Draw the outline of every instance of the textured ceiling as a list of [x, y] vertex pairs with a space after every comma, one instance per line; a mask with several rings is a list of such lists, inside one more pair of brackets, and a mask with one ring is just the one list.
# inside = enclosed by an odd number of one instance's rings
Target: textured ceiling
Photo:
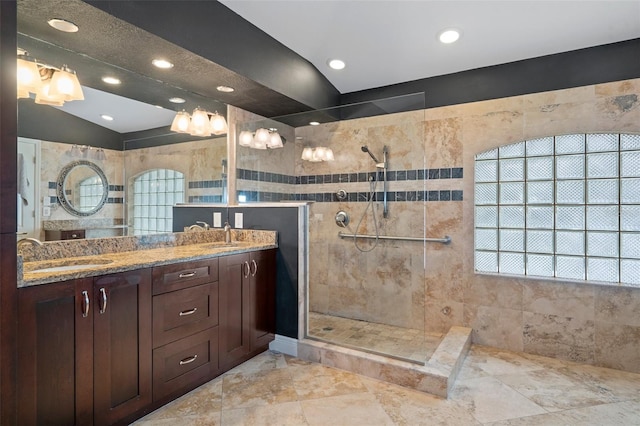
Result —
[[[96, 89], [172, 110], [185, 109], [189, 111], [198, 106], [214, 111], [226, 112], [225, 102], [264, 116], [274, 116], [310, 108], [200, 56], [130, 24], [79, 0], [18, 0], [18, 46], [28, 51], [30, 55], [45, 63], [58, 67], [65, 64], [76, 71], [83, 85]], [[51, 28], [46, 21], [53, 17], [67, 19], [78, 25], [81, 30], [77, 33], [64, 33]], [[157, 69], [151, 65], [151, 60], [157, 56], [170, 57], [175, 65], [171, 70]], [[100, 80], [106, 74], [114, 75], [122, 80], [121, 86], [108, 85]], [[230, 96], [216, 90], [217, 85], [226, 85], [236, 88]], [[168, 102], [169, 97], [180, 96], [188, 101], [184, 104], [176, 105]], [[150, 124], [145, 122], [144, 117], [149, 115], [148, 110], [140, 116], [140, 129], [149, 128]]]

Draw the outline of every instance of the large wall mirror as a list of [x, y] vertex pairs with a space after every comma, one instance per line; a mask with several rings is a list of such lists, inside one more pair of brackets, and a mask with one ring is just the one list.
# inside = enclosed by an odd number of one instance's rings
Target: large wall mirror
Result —
[[[152, 194], [165, 211], [169, 200], [197, 203], [225, 202], [227, 147], [226, 134], [202, 137], [172, 132], [169, 127], [177, 111], [199, 108], [226, 116], [226, 107], [213, 93], [202, 90], [203, 82], [195, 80], [189, 72], [199, 73], [208, 66], [205, 59], [114, 17], [82, 1], [44, 2], [37, 0], [18, 0], [18, 46], [33, 60], [58, 68], [65, 65], [74, 71], [82, 86], [85, 99], [65, 102], [62, 106], [37, 103], [34, 95], [19, 100], [18, 129], [19, 137], [39, 142], [35, 153], [43, 159], [31, 180], [36, 182], [38, 198], [22, 209], [27, 216], [33, 210], [39, 232], [21, 235], [44, 237], [45, 231], [60, 226], [97, 227], [119, 229], [114, 235], [137, 234], [133, 218], [136, 195], [135, 181], [141, 176], [165, 176], [150, 185], [151, 189], [165, 187], [163, 194]], [[78, 199], [74, 181], [83, 172], [93, 171], [100, 181], [101, 197]], [[46, 22], [53, 17], [66, 19], [79, 27], [78, 33], [64, 33], [53, 28]], [[161, 54], [175, 62], [174, 68], [162, 70], [151, 65], [151, 54]], [[181, 198], [166, 189], [168, 174], [184, 177], [171, 183], [181, 182], [184, 190]], [[146, 233], [171, 231], [165, 226], [148, 228]], [[155, 212], [140, 201], [136, 212]]]

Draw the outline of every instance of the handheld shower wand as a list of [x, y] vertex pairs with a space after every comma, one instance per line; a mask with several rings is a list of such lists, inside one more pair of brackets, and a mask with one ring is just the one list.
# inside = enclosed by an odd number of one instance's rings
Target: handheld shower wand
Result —
[[370, 151], [366, 145], [361, 146], [361, 151], [368, 153], [371, 158], [373, 159], [376, 164], [376, 168], [381, 169], [383, 178], [383, 217], [386, 218], [388, 217], [388, 201], [387, 194], [388, 190], [387, 183], [387, 175], [388, 163], [387, 159], [388, 153], [388, 147], [385, 145], [383, 148], [383, 161], [381, 162], [377, 159], [375, 155]]
[[362, 151], [368, 153], [369, 156], [373, 159], [375, 163], [380, 163], [380, 162], [375, 156], [368, 148], [365, 144], [364, 146], [361, 147], [361, 149]]

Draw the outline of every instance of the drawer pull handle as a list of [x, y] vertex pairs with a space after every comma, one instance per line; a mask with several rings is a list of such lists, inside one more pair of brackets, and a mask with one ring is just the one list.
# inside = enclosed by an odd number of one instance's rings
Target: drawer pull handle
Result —
[[197, 310], [197, 307], [195, 307], [189, 310], [181, 311], [179, 314], [179, 316], [186, 316], [194, 314]]
[[192, 277], [196, 275], [196, 272], [194, 271], [192, 272], [187, 272], [179, 274], [179, 278], [187, 278]]
[[252, 259], [251, 262], [253, 268], [252, 269], [251, 276], [255, 276], [257, 272], [258, 268], [258, 266], [255, 260]]
[[87, 291], [82, 291], [83, 301], [83, 311], [82, 316], [86, 318], [88, 316], [90, 309], [90, 302], [89, 298], [88, 293]]
[[250, 269], [249, 262], [247, 261], [244, 262], [245, 270], [244, 278], [248, 278], [250, 274]]
[[185, 365], [193, 362], [197, 359], [198, 355], [197, 354], [190, 357], [184, 359], [179, 362], [179, 365]]
[[108, 300], [106, 292], [104, 288], [100, 288], [101, 300], [99, 312], [100, 314], [104, 314], [107, 308], [107, 302]]

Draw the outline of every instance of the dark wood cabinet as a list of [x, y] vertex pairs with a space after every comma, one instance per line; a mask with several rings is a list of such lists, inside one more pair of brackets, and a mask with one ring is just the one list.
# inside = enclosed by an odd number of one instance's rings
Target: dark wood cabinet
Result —
[[17, 385], [18, 419], [20, 425], [71, 425], [76, 424], [89, 425], [93, 423], [93, 345], [92, 278], [18, 289], [18, 381]]
[[146, 269], [136, 271], [106, 275], [95, 278], [93, 287], [96, 304], [94, 311], [94, 425], [109, 425], [127, 417], [149, 405], [152, 400], [152, 358], [151, 297], [151, 271]]
[[92, 425], [113, 424], [131, 415], [151, 403], [151, 280], [150, 269], [107, 275], [94, 279], [88, 278], [19, 289], [19, 341], [18, 417], [20, 425]]
[[220, 364], [223, 369], [231, 368], [240, 362], [244, 357], [250, 353], [251, 348], [250, 344], [251, 332], [249, 326], [250, 310], [246, 308], [250, 305], [250, 255], [244, 254], [231, 255], [220, 258], [220, 311]]
[[275, 332], [276, 264], [276, 249], [256, 252], [251, 253], [250, 269], [251, 275], [250, 279], [251, 307], [251, 350], [254, 351], [267, 346], [270, 342], [274, 340]]
[[266, 349], [274, 336], [275, 312], [276, 250], [272, 249], [131, 271], [22, 288], [18, 289], [18, 421], [20, 425], [108, 425], [128, 422], [200, 385]]
[[75, 230], [45, 230], [45, 241], [60, 240], [83, 239], [85, 238], [86, 233], [84, 229], [79, 229]]
[[172, 396], [178, 396], [213, 378], [219, 373], [218, 352], [218, 325], [219, 321], [218, 308], [218, 258], [203, 261], [185, 262], [153, 268], [153, 401], [162, 401]]
[[220, 362], [223, 369], [228, 369], [246, 360], [248, 355], [254, 355], [257, 351], [264, 350], [274, 337], [275, 327], [275, 249], [256, 252], [220, 257]]

